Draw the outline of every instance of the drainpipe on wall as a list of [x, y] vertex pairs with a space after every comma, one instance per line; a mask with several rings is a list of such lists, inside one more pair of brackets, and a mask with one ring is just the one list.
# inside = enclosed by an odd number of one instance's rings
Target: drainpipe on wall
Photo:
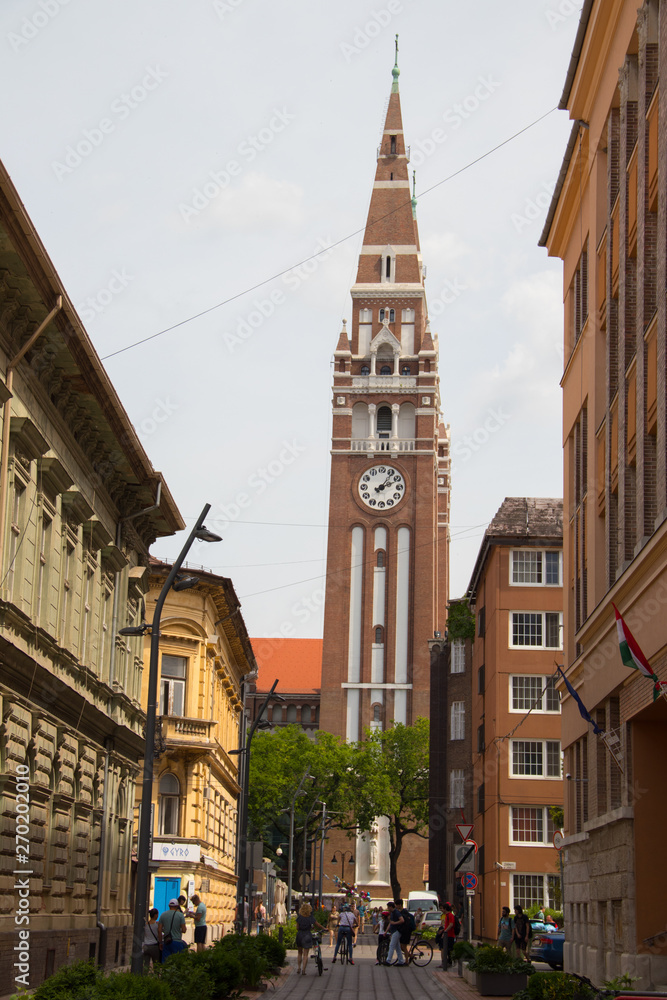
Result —
[[62, 309], [62, 295], [57, 295], [55, 306], [15, 356], [8, 363], [5, 377], [7, 390], [10, 394], [4, 405], [3, 416], [2, 451], [0, 458], [0, 557], [4, 556], [5, 523], [7, 503], [11, 407], [14, 370], [27, 352], [33, 345], [58, 312]]
[[109, 763], [110, 751], [113, 746], [113, 741], [112, 737], [107, 737], [104, 744], [105, 748], [102, 812], [97, 887], [96, 912], [96, 925], [99, 930], [98, 959], [98, 966], [103, 969], [106, 965], [107, 928], [101, 919], [102, 897], [104, 878], [106, 867], [106, 836], [108, 821], [109, 793], [108, 787], [109, 781]]

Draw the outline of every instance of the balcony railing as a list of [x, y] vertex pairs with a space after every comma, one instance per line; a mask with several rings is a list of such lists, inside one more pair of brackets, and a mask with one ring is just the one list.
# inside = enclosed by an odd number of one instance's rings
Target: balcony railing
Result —
[[418, 385], [416, 376], [412, 376], [396, 374], [397, 375], [371, 375], [353, 376], [352, 381], [353, 387], [360, 388], [367, 388], [398, 389], [414, 388]]
[[414, 439], [351, 439], [350, 446], [350, 450], [364, 452], [411, 452], [415, 450], [415, 443]]
[[167, 739], [172, 738], [193, 737], [208, 740], [213, 726], [215, 726], [215, 722], [206, 720], [195, 719], [180, 717], [168, 716], [163, 718], [163, 734]]

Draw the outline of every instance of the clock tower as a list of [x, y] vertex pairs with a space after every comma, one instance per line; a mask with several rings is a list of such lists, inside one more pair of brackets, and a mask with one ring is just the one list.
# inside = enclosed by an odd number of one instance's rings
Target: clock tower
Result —
[[[429, 716], [430, 659], [429, 642], [438, 631], [444, 634], [448, 590], [450, 456], [448, 429], [440, 420], [437, 336], [430, 331], [416, 215], [416, 198], [411, 193], [398, 86], [399, 69], [396, 64], [355, 284], [352, 288], [352, 318], [349, 332], [345, 321], [334, 353], [332, 457], [320, 727], [354, 741], [363, 738], [365, 728], [388, 728], [393, 722], [411, 724], [418, 716]], [[374, 829], [358, 839], [355, 855], [355, 880], [378, 897], [388, 880], [385, 827], [379, 817]], [[423, 887], [420, 859], [426, 861], [425, 841], [414, 851], [415, 837], [407, 839], [398, 865], [403, 889]]]

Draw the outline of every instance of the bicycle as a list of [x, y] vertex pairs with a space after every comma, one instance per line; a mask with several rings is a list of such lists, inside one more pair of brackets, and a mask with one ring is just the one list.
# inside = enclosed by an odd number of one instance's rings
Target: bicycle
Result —
[[381, 939], [378, 946], [377, 961], [378, 959], [379, 964], [383, 965], [387, 964], [387, 958], [389, 946], [389, 934], [384, 934]]
[[419, 967], [425, 967], [431, 962], [433, 955], [433, 946], [431, 941], [420, 937], [418, 933], [414, 935], [408, 950], [408, 963], [413, 963]]
[[345, 933], [342, 937], [338, 954], [341, 964], [346, 964], [350, 962], [349, 947], [349, 936]]
[[321, 948], [321, 934], [315, 934], [313, 937], [314, 942], [312, 958], [316, 961], [319, 976], [321, 976], [324, 970]]

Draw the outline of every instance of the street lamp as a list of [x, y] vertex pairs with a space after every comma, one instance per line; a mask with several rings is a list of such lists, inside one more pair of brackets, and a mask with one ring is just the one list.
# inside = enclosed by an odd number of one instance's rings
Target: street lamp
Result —
[[240, 823], [238, 827], [240, 840], [240, 845], [238, 853], [237, 914], [241, 914], [241, 920], [245, 929], [250, 933], [252, 916], [249, 898], [248, 903], [248, 926], [245, 927], [244, 903], [247, 850], [248, 807], [249, 789], [250, 751], [252, 738], [257, 728], [270, 728], [270, 724], [265, 721], [262, 716], [270, 700], [284, 700], [282, 696], [274, 694], [279, 679], [276, 679], [273, 684], [253, 722], [247, 736], [245, 746], [235, 750], [228, 751], [229, 754], [245, 754], [243, 769], [243, 777], [241, 797]]
[[152, 624], [144, 623], [140, 626], [119, 630], [122, 635], [144, 635], [150, 630], [151, 640], [145, 734], [145, 748], [142, 790], [142, 804], [137, 846], [137, 870], [131, 972], [141, 976], [145, 970], [142, 947], [147, 906], [151, 832], [151, 808], [153, 785], [153, 763], [156, 722], [159, 654], [160, 622], [163, 606], [170, 589], [180, 590], [195, 586], [198, 581], [194, 576], [179, 581], [180, 586], [175, 585], [180, 568], [193, 543], [197, 540], [209, 542], [222, 541], [221, 537], [208, 530], [203, 523], [212, 505], [206, 503], [179, 555], [173, 564], [156, 602]]
[[[344, 867], [346, 860], [351, 864], [353, 864], [355, 860], [352, 851], [335, 851], [330, 864], [337, 864], [337, 859], [336, 855], [339, 854], [341, 859], [341, 882], [344, 882]], [[346, 858], [347, 854], [349, 854], [349, 858]]]

